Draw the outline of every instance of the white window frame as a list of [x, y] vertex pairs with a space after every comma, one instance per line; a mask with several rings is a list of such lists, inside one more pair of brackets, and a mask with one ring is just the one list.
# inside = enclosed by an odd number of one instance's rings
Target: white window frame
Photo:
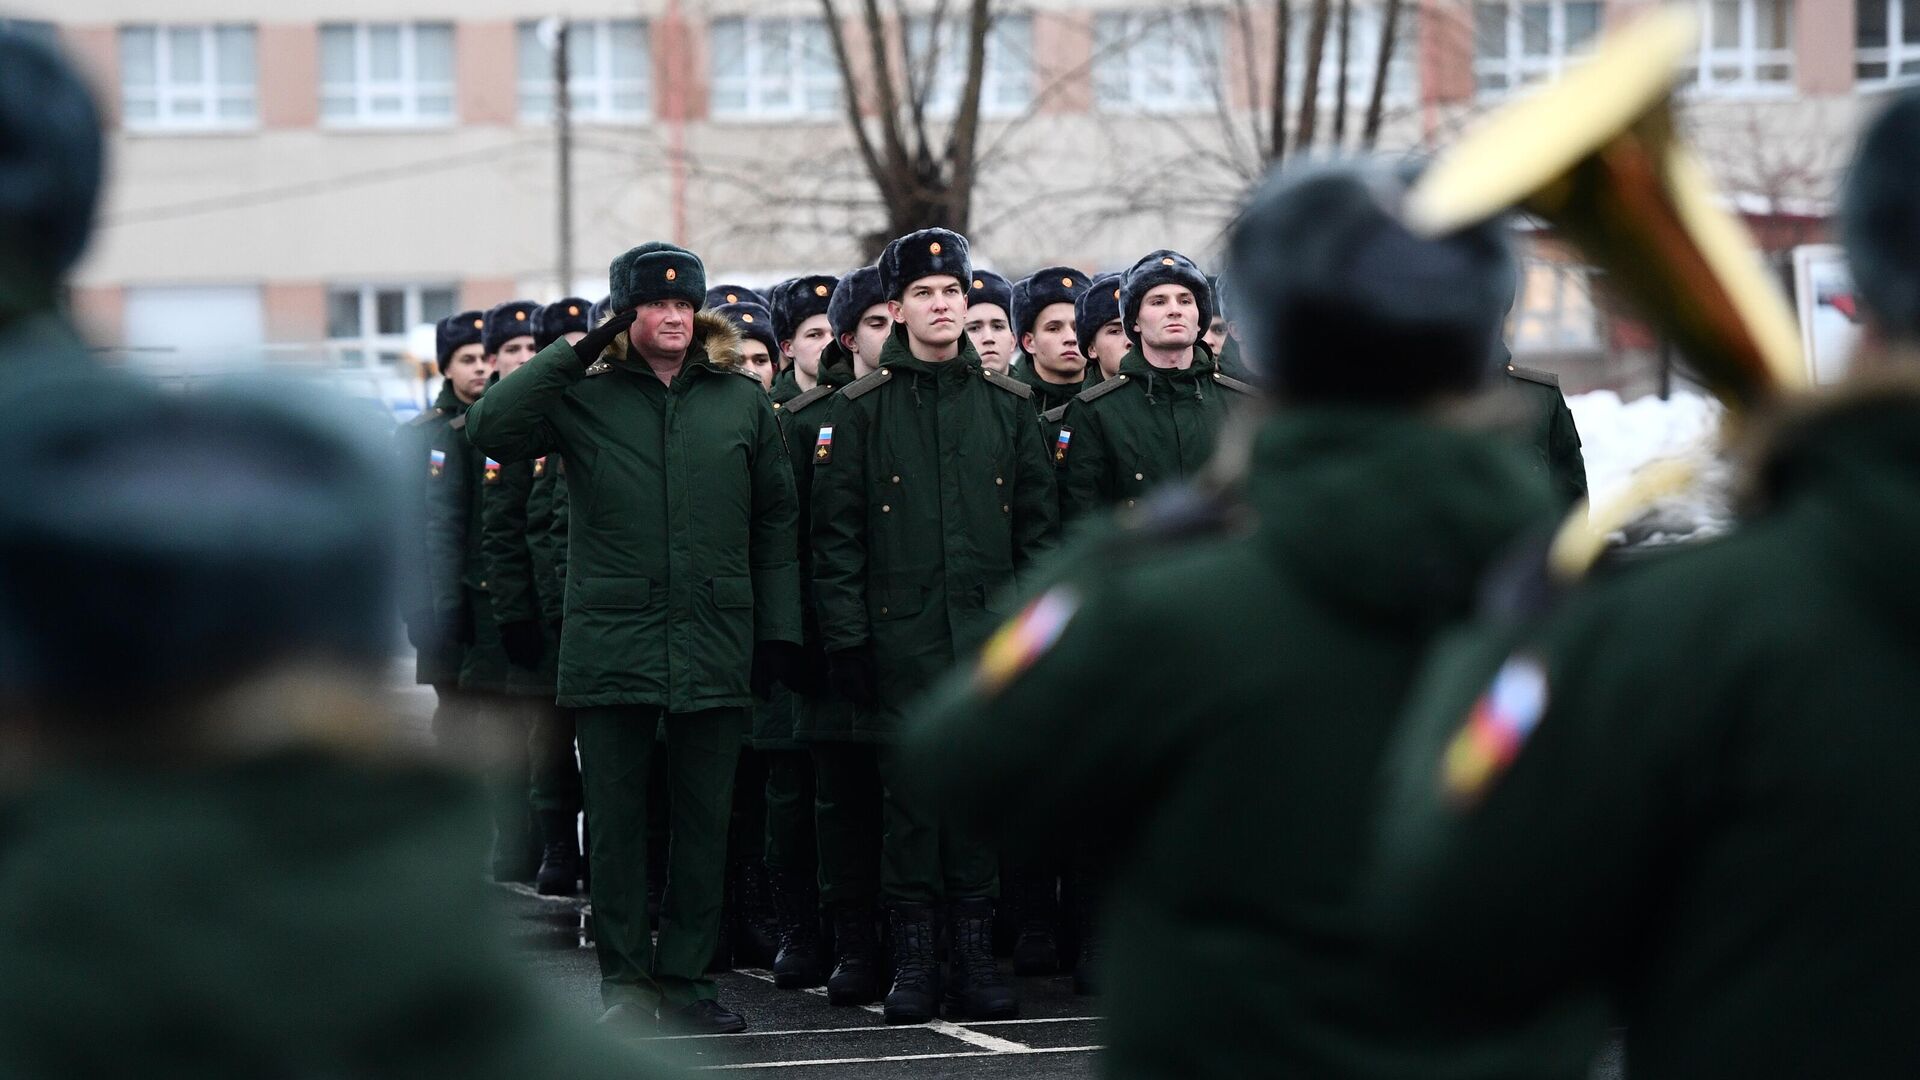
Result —
[[[1791, 36], [1793, 24], [1791, 7], [1795, 0], [1738, 0], [1740, 21], [1739, 44], [1730, 48], [1715, 48], [1712, 0], [1696, 0], [1702, 31], [1692, 79], [1682, 90], [1691, 95], [1709, 97], [1776, 97], [1793, 95], [1796, 88], [1797, 60], [1791, 38], [1787, 47], [1765, 50], [1757, 48], [1760, 8], [1762, 4], [1788, 8], [1787, 28]], [[1740, 73], [1730, 81], [1717, 82], [1712, 73], [1715, 67], [1736, 66]], [[1761, 80], [1758, 73], [1763, 67], [1785, 66], [1786, 78]], [[1803, 2], [1821, 2], [1817, 0], [1799, 0]]]
[[[425, 322], [423, 296], [426, 291], [446, 291], [452, 298], [450, 314], [459, 310], [459, 294], [457, 282], [442, 282], [405, 284], [388, 282], [384, 283], [341, 283], [328, 286], [326, 293], [326, 317], [331, 323], [333, 300], [339, 294], [357, 293], [360, 334], [352, 337], [335, 337], [331, 325], [326, 326], [326, 351], [329, 359], [335, 366], [345, 368], [376, 368], [381, 365], [380, 354], [391, 353], [396, 361], [408, 352], [410, 333], [413, 327]], [[379, 293], [401, 292], [403, 296], [402, 330], [393, 334], [383, 334], [378, 331], [378, 305]], [[357, 362], [349, 359], [349, 353], [358, 350], [362, 355]]]
[[[569, 51], [570, 67], [568, 85], [572, 121], [591, 124], [634, 125], [649, 122], [653, 110], [652, 92], [651, 27], [645, 19], [601, 18], [568, 20], [568, 31], [576, 37]], [[553, 121], [551, 54], [543, 46], [542, 55], [547, 57], [546, 65], [538, 70], [518, 72], [519, 117], [523, 123], [544, 123]], [[625, 28], [637, 30], [645, 70], [637, 77], [613, 77], [614, 31]], [[582, 75], [574, 58], [581, 44], [593, 48], [593, 74]], [[642, 97], [638, 109], [620, 109], [615, 103], [619, 94], [636, 92]], [[517, 27], [516, 50], [526, 35], [537, 34], [537, 21], [522, 21]], [[545, 107], [530, 107], [532, 99], [546, 99]]]
[[[709, 29], [710, 45], [722, 25], [739, 25], [742, 43], [741, 76], [722, 75], [716, 55], [710, 67], [710, 113], [715, 120], [822, 120], [838, 118], [841, 110], [841, 78], [837, 66], [808, 63], [806, 29], [817, 26], [823, 48], [832, 51], [830, 32], [821, 18], [804, 16], [731, 16], [714, 20]], [[764, 27], [784, 23], [789, 66], [786, 81], [788, 104], [775, 107], [761, 100], [762, 89], [771, 79], [758, 73]], [[744, 103], [737, 107], [722, 106], [722, 84], [739, 82]], [[812, 91], [827, 90], [832, 100], [814, 104]]]
[[[1517, 355], [1594, 351], [1603, 347], [1599, 309], [1595, 299], [1592, 268], [1581, 264], [1550, 259], [1528, 258], [1522, 262], [1521, 294], [1512, 317], [1513, 352]], [[1543, 325], [1550, 341], [1526, 339], [1522, 329], [1530, 321]], [[1571, 320], [1569, 296], [1581, 298], [1579, 306], [1586, 316], [1579, 324]], [[1550, 295], [1545, 297], [1534, 295], [1543, 275], [1549, 283]]]
[[[1224, 11], [1212, 9], [1178, 10], [1103, 10], [1095, 14], [1094, 109], [1104, 112], [1181, 113], [1217, 109], [1223, 92], [1226, 34]], [[1154, 65], [1134, 57], [1135, 50], [1152, 43], [1156, 26], [1175, 20], [1200, 20], [1200, 25], [1183, 28], [1180, 32], [1189, 47], [1178, 50], [1178, 65]], [[1119, 97], [1108, 94], [1117, 85], [1125, 90]], [[1101, 49], [1116, 47], [1113, 55], [1100, 55]], [[1165, 68], [1165, 78], [1155, 77], [1159, 68]]]
[[[991, 117], [1017, 115], [1033, 105], [1035, 73], [1032, 45], [1032, 17], [1024, 13], [995, 14], [988, 32], [980, 98], [981, 115]], [[968, 29], [966, 19], [949, 14], [938, 36], [938, 69], [927, 77], [933, 81], [925, 88], [924, 108], [928, 115], [943, 117], [956, 115], [966, 76]], [[928, 15], [914, 16], [908, 24], [906, 44], [909, 71], [923, 64], [933, 23]]]
[[[456, 73], [445, 83], [423, 83], [419, 76], [419, 31], [424, 28], [446, 28], [449, 32], [450, 66], [457, 66], [458, 32], [450, 22], [373, 21], [322, 23], [321, 28], [321, 126], [333, 128], [399, 128], [453, 126], [459, 111]], [[370, 37], [375, 28], [398, 28], [401, 75], [397, 81], [376, 81], [371, 78]], [[325, 83], [325, 44], [328, 30], [352, 30], [355, 72], [351, 83]], [[324, 106], [328, 97], [350, 97], [355, 104], [352, 114], [327, 116]], [[375, 114], [370, 101], [375, 96], [399, 96], [402, 108], [394, 114]], [[449, 102], [447, 112], [422, 113], [419, 107], [422, 96], [444, 96]]]
[[[234, 23], [176, 24], [138, 23], [121, 26], [116, 34], [123, 75], [121, 82], [122, 116], [126, 128], [136, 131], [175, 132], [242, 131], [259, 128], [257, 31], [253, 25]], [[218, 40], [220, 31], [243, 32], [251, 39], [252, 65], [243, 81], [220, 81]], [[183, 87], [171, 78], [173, 52], [170, 39], [182, 35], [196, 35], [201, 55], [202, 77], [198, 83]], [[153, 52], [151, 59], [154, 83], [136, 85], [124, 77], [126, 54], [133, 47], [130, 38], [138, 34], [148, 34]], [[222, 117], [219, 112], [222, 101], [245, 97], [249, 112], [246, 117]], [[127, 104], [151, 101], [154, 115], [149, 118], [136, 117]], [[198, 101], [202, 111], [198, 116], [177, 112], [179, 101]]]
[[[1901, 0], [1859, 0], [1860, 5], [1885, 4], [1887, 37], [1884, 46], [1861, 47], [1856, 40], [1855, 63], [1857, 88], [1874, 90], [1905, 85], [1920, 81], [1920, 42], [1905, 42], [1904, 6]], [[1884, 64], [1886, 73], [1878, 78], [1859, 75], [1860, 68], [1873, 63]], [[1914, 72], [1902, 74], [1901, 69], [1910, 64], [1915, 66]]]
[[[1594, 34], [1580, 42], [1569, 42], [1567, 10], [1570, 0], [1551, 0], [1549, 7], [1549, 46], [1546, 54], [1528, 53], [1525, 48], [1524, 0], [1484, 0], [1475, 4], [1476, 54], [1474, 60], [1477, 97], [1498, 98], [1534, 85], [1558, 79], [1568, 64], [1590, 49], [1599, 38], [1604, 25], [1605, 5], [1601, 0], [1577, 0], [1594, 4], [1598, 13]], [[1501, 57], [1481, 57], [1478, 53], [1478, 10], [1482, 5], [1505, 9], [1505, 52]], [[1504, 80], [1504, 86], [1483, 88], [1482, 83], [1487, 76], [1498, 76]]]

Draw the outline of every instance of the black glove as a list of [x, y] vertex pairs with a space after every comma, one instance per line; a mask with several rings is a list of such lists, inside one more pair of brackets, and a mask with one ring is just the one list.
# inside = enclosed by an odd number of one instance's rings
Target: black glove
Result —
[[633, 324], [638, 312], [634, 310], [627, 310], [614, 315], [600, 326], [590, 331], [572, 347], [583, 364], [592, 364], [607, 347]]
[[770, 640], [757, 642], [753, 650], [750, 673], [750, 687], [754, 695], [762, 700], [769, 700], [775, 681], [793, 687], [803, 663], [803, 655], [799, 646], [785, 641]]
[[830, 685], [840, 696], [855, 705], [869, 707], [877, 704], [877, 682], [874, 662], [869, 647], [833, 651], [829, 656]]
[[499, 631], [502, 646], [510, 662], [519, 667], [532, 670], [539, 667], [545, 653], [545, 641], [536, 620], [521, 620], [500, 624]]

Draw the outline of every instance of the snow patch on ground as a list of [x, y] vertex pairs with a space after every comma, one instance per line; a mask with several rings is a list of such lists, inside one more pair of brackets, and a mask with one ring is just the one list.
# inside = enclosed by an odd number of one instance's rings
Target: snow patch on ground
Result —
[[1698, 481], [1691, 489], [1656, 503], [1648, 513], [1626, 531], [1625, 542], [1638, 546], [1703, 537], [1723, 531], [1732, 521], [1728, 495], [1731, 470], [1720, 449], [1719, 436], [1724, 409], [1714, 398], [1683, 390], [1664, 400], [1650, 395], [1624, 403], [1614, 391], [1601, 390], [1568, 398], [1582, 440], [1592, 506], [1604, 508], [1623, 495], [1637, 470], [1656, 460], [1679, 459], [1697, 468]]

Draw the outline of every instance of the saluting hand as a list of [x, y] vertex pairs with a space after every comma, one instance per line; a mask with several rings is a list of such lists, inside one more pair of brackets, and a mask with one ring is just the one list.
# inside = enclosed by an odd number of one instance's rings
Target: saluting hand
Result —
[[573, 346], [575, 352], [582, 362], [590, 364], [596, 360], [608, 345], [633, 324], [637, 315], [637, 310], [627, 310], [615, 314], [600, 326], [590, 331]]

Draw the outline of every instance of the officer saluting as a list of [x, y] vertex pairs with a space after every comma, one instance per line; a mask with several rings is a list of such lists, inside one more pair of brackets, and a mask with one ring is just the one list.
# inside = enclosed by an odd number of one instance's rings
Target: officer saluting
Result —
[[[695, 1032], [740, 1030], [745, 1021], [720, 1005], [705, 969], [719, 936], [728, 820], [734, 772], [752, 698], [791, 671], [801, 634], [792, 474], [767, 395], [758, 380], [737, 370], [732, 325], [695, 307], [704, 297], [704, 268], [695, 254], [669, 244], [651, 242], [620, 255], [610, 267], [613, 317], [573, 345], [557, 340], [469, 414], [471, 439], [498, 459], [534, 458], [559, 449], [566, 457], [572, 498], [566, 614], [560, 653], [559, 704], [574, 707], [586, 793], [594, 911], [607, 1021], [628, 1024], [650, 1022], [656, 1008]], [[657, 728], [663, 725], [672, 787], [670, 867], [657, 950], [652, 944], [646, 910], [646, 780]]]
[[[1117, 844], [1111, 854], [1104, 1006], [1113, 1075], [1167, 1077], [1468, 1075], [1497, 1059], [1435, 1028], [1429, 1003], [1407, 1001], [1368, 963], [1373, 941], [1360, 894], [1381, 757], [1427, 642], [1469, 613], [1480, 571], [1531, 525], [1552, 520], [1546, 492], [1503, 439], [1449, 426], [1446, 407], [1490, 379], [1508, 255], [1501, 222], [1432, 242], [1414, 237], [1390, 210], [1395, 179], [1383, 169], [1349, 165], [1286, 169], [1257, 192], [1230, 240], [1230, 277], [1244, 292], [1249, 353], [1287, 407], [1263, 420], [1242, 482], [1227, 489], [1172, 488], [1148, 503], [993, 636], [980, 656], [945, 683], [908, 735], [909, 774], [975, 823], [1013, 821], [1027, 833], [1084, 830]], [[1218, 641], [1271, 643], [1257, 663], [1220, 667]], [[1300, 250], [1341, 251], [1340, 264], [1302, 262]], [[1206, 993], [1168, 992], [1170, 977]]]
[[979, 645], [1004, 608], [1004, 596], [1053, 544], [1056, 525], [1050, 470], [1025, 384], [984, 369], [962, 329], [971, 267], [966, 239], [948, 230], [928, 229], [897, 238], [883, 252], [878, 267], [897, 325], [881, 354], [879, 369], [841, 391], [811, 450], [813, 467], [812, 528], [815, 594], [833, 688], [864, 711], [852, 718], [879, 750], [848, 743], [842, 752], [871, 754], [886, 786], [882, 888], [887, 899], [898, 972], [885, 1006], [889, 1022], [922, 1023], [936, 1015], [941, 987], [934, 963], [935, 903], [948, 901], [951, 936], [948, 1002], [962, 1014], [978, 1018], [1012, 1016], [1018, 1006], [996, 973], [991, 947], [997, 856], [985, 836], [953, 828], [898, 778], [891, 748], [909, 702], [956, 660]]
[[1112, 378], [1082, 393], [1068, 406], [1053, 454], [1060, 471], [1062, 516], [1069, 524], [1108, 507], [1132, 507], [1151, 487], [1192, 477], [1210, 455], [1234, 399], [1250, 400], [1255, 388], [1222, 374], [1200, 340], [1212, 307], [1210, 286], [1196, 265], [1177, 252], [1161, 250], [1142, 258], [1121, 278], [1119, 307], [1122, 323], [1133, 344]]

